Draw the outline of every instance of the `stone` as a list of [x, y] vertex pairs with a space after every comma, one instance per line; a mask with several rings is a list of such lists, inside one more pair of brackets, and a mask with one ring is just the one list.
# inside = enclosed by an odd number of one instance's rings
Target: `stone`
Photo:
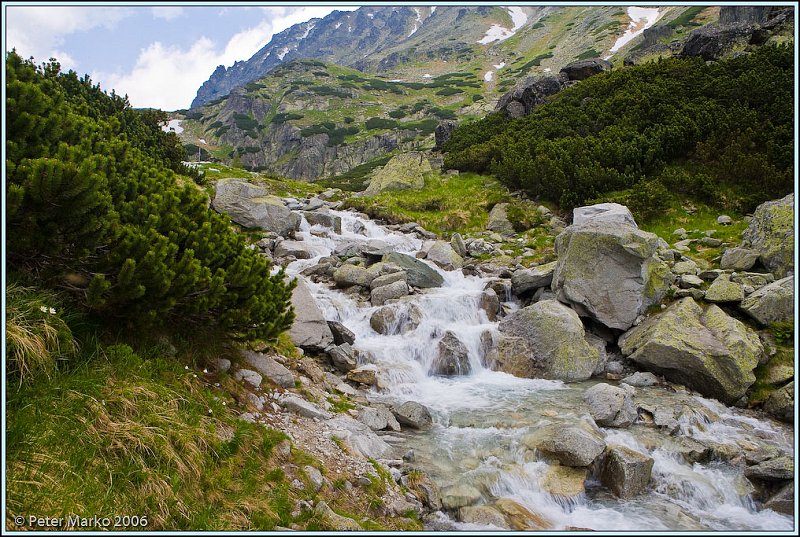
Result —
[[675, 263], [672, 268], [672, 272], [677, 275], [696, 275], [698, 271], [697, 265], [694, 261], [690, 260], [686, 260], [684, 261], [680, 261]]
[[734, 248], [727, 248], [723, 254], [720, 264], [720, 269], [729, 269], [737, 271], [746, 271], [751, 269], [755, 264], [759, 257], [758, 252], [746, 248], [736, 247]]
[[277, 258], [289, 257], [290, 256], [299, 259], [310, 259], [317, 255], [314, 248], [311, 244], [304, 241], [284, 240], [277, 243], [274, 249], [274, 256]]
[[510, 498], [500, 498], [495, 501], [494, 507], [498, 509], [505, 517], [512, 529], [519, 531], [532, 531], [550, 529], [554, 527], [553, 523], [541, 514], [534, 513], [517, 501]]
[[381, 430], [390, 429], [394, 431], [401, 431], [400, 425], [392, 413], [385, 407], [381, 405], [377, 405], [374, 407], [364, 407], [360, 410], [356, 419], [360, 422], [366, 425], [373, 430]]
[[[409, 287], [404, 279], [398, 279], [392, 283], [375, 288], [371, 291], [370, 298], [371, 303], [375, 306], [383, 306], [388, 300], [397, 299], [409, 295]], [[386, 276], [394, 276], [393, 274]]]
[[635, 387], [647, 387], [659, 384], [659, 379], [653, 374], [649, 372], [637, 372], [627, 377], [623, 378], [620, 382]]
[[280, 198], [270, 195], [266, 189], [239, 179], [221, 179], [215, 183], [215, 195], [211, 204], [212, 208], [218, 212], [227, 214], [236, 223], [248, 229], [258, 228], [274, 232], [283, 237], [289, 236], [300, 227], [301, 217], [288, 209]]
[[533, 77], [528, 77], [516, 85], [512, 90], [501, 96], [496, 105], [496, 110], [501, 111], [510, 118], [518, 118], [528, 114], [536, 107], [544, 103], [546, 98], [560, 91], [566, 87], [568, 80], [566, 75], [545, 74]]
[[333, 277], [335, 282], [338, 287], [346, 288], [354, 285], [358, 285], [365, 288], [369, 288], [371, 282], [378, 276], [377, 272], [360, 266], [349, 264], [343, 264], [333, 272]]
[[461, 483], [442, 490], [441, 497], [442, 506], [446, 509], [454, 510], [477, 503], [481, 498], [481, 494], [478, 489], [470, 485]]
[[[575, 312], [559, 302], [552, 300], [544, 300], [514, 312], [502, 320], [498, 327], [503, 336], [521, 338], [529, 347], [522, 352], [528, 355], [526, 359], [533, 362], [529, 367], [529, 371], [539, 377], [569, 381], [586, 380], [591, 376], [601, 358], [599, 350], [588, 342], [582, 322]], [[508, 361], [506, 357], [497, 356], [493, 357], [500, 365]], [[522, 368], [515, 365], [511, 369], [519, 372]], [[516, 352], [521, 348], [516, 344], [511, 347]], [[499, 345], [498, 352], [508, 348]], [[514, 374], [513, 372], [501, 368], [500, 370]]]
[[666, 264], [655, 256], [658, 236], [640, 230], [629, 224], [590, 219], [583, 224], [570, 226], [556, 238], [556, 250], [558, 258], [551, 286], [559, 301], [569, 304], [581, 315], [590, 317], [607, 327], [622, 330], [630, 328], [638, 316], [642, 314], [652, 305], [658, 303], [665, 294], [671, 282], [671, 275]]
[[339, 414], [325, 422], [329, 430], [329, 434], [338, 438], [347, 445], [351, 452], [367, 458], [380, 459], [389, 457], [393, 451], [392, 447], [365, 424], [345, 415]]
[[735, 272], [731, 274], [731, 281], [744, 285], [751, 286], [756, 290], [776, 281], [772, 274], [768, 273]]
[[492, 255], [495, 251], [495, 246], [491, 243], [479, 238], [480, 239], [472, 239], [468, 241], [466, 245], [467, 249], [469, 255], [473, 257], [477, 257], [485, 255]]
[[441, 240], [436, 240], [427, 253], [426, 258], [444, 270], [454, 270], [461, 269], [463, 265], [463, 258], [453, 248], [449, 243]]
[[557, 265], [557, 261], [549, 263], [528, 269], [519, 269], [514, 272], [511, 277], [512, 287], [512, 293], [518, 297], [524, 297], [530, 295], [538, 289], [544, 287], [550, 287], [553, 278], [553, 274]]
[[634, 227], [638, 227], [633, 216], [630, 211], [626, 206], [615, 203], [602, 203], [589, 206], [578, 207], [573, 210], [573, 225], [581, 225], [590, 221], [622, 224], [626, 224]]
[[210, 364], [214, 370], [218, 372], [223, 373], [227, 372], [231, 367], [231, 361], [227, 359], [221, 358], [216, 358], [211, 360]]
[[346, 343], [336, 346], [332, 346], [326, 349], [326, 351], [330, 357], [333, 364], [338, 370], [344, 373], [348, 373], [357, 367], [357, 360], [354, 352], [351, 346]]
[[401, 282], [407, 283], [407, 276], [404, 270], [399, 269], [398, 271], [380, 275], [371, 281], [370, 288], [374, 290], [374, 289], [392, 284], [398, 281], [403, 281]]
[[579, 81], [612, 69], [612, 64], [606, 60], [598, 58], [593, 58], [589, 59], [579, 60], [568, 63], [559, 72], [565, 74], [570, 81]]
[[471, 369], [468, 350], [465, 346], [452, 331], [446, 331], [444, 335], [438, 344], [438, 352], [428, 371], [428, 375], [453, 376], [466, 375], [470, 373]]
[[405, 304], [404, 307], [396, 307], [393, 305], [387, 305], [379, 308], [370, 316], [370, 325], [377, 333], [385, 335], [391, 335], [413, 331], [420, 323], [422, 316], [421, 310], [415, 304]]
[[771, 393], [765, 402], [763, 408], [765, 412], [786, 423], [794, 423], [795, 410], [794, 391], [794, 380], [783, 387], [778, 389]]
[[613, 492], [618, 498], [631, 498], [643, 492], [649, 484], [654, 463], [653, 458], [624, 446], [610, 445], [607, 450], [600, 474], [601, 482]]
[[338, 321], [326, 321], [333, 336], [333, 342], [336, 346], [345, 343], [352, 345], [355, 341], [355, 334], [340, 322]]
[[329, 412], [323, 410], [313, 403], [294, 395], [283, 396], [281, 400], [282, 405], [291, 412], [308, 418], [324, 420], [329, 420], [332, 416]]
[[787, 277], [760, 288], [743, 300], [739, 306], [746, 314], [761, 324], [766, 325], [777, 322], [791, 322], [794, 318], [794, 284], [793, 277]]
[[550, 494], [570, 498], [574, 498], [585, 492], [585, 483], [587, 472], [585, 468], [577, 468], [568, 466], [556, 465], [548, 468], [541, 482], [541, 487]]
[[319, 491], [324, 484], [324, 479], [320, 471], [316, 468], [309, 465], [303, 466], [303, 470], [306, 474], [314, 490]]
[[501, 335], [486, 356], [486, 361], [488, 366], [497, 371], [501, 371], [520, 378], [536, 378], [541, 374], [539, 369], [537, 368], [532, 347], [525, 338]]
[[760, 261], [767, 269], [779, 278], [785, 278], [789, 272], [794, 272], [794, 193], [779, 200], [769, 201], [758, 206], [748, 227], [743, 233], [743, 246], [758, 252]]
[[479, 307], [486, 313], [488, 321], [493, 322], [497, 321], [497, 316], [501, 309], [501, 304], [496, 292], [490, 288], [482, 292], [479, 299]]
[[408, 285], [419, 288], [425, 288], [440, 287], [444, 281], [443, 277], [435, 270], [423, 262], [406, 254], [394, 252], [383, 256], [383, 262], [396, 264], [406, 272]]
[[552, 426], [542, 433], [543, 437], [538, 443], [537, 448], [544, 453], [557, 459], [561, 464], [566, 466], [581, 467], [590, 466], [604, 450], [607, 445], [599, 435], [591, 433], [578, 426]]
[[492, 507], [484, 505], [477, 506], [466, 506], [459, 509], [459, 520], [463, 523], [469, 523], [484, 526], [493, 526], [498, 529], [505, 530], [510, 529], [502, 513]]
[[744, 291], [742, 286], [736, 283], [730, 281], [730, 275], [726, 274], [722, 274], [716, 279], [712, 283], [706, 291], [704, 298], [707, 302], [717, 303], [740, 302], [744, 299]]
[[284, 388], [294, 388], [295, 379], [291, 371], [279, 363], [269, 355], [251, 351], [241, 351], [241, 353], [247, 363], [251, 366], [259, 373], [273, 382]]
[[514, 234], [514, 227], [508, 219], [507, 214], [508, 203], [497, 203], [490, 212], [488, 217], [487, 230], [494, 231], [503, 234]]
[[632, 388], [625, 389], [600, 382], [585, 391], [583, 398], [589, 408], [589, 412], [598, 425], [610, 427], [626, 427], [633, 423], [637, 416], [637, 410], [633, 403]]
[[397, 190], [420, 189], [424, 187], [425, 176], [433, 171], [430, 163], [423, 153], [414, 151], [394, 155], [385, 166], [373, 173], [369, 185], [365, 191], [365, 196], [374, 196], [386, 191]]
[[699, 239], [698, 242], [699, 245], [711, 248], [715, 248], [719, 247], [723, 244], [722, 240], [707, 236]]
[[467, 256], [467, 249], [461, 234], [457, 232], [452, 235], [450, 243], [453, 249], [459, 256], [463, 257]]
[[785, 456], [779, 456], [746, 468], [744, 473], [747, 478], [752, 480], [769, 481], [777, 481], [793, 479], [794, 475], [794, 463], [791, 457]]
[[789, 516], [794, 516], [795, 503], [794, 483], [790, 482], [782, 487], [764, 503], [763, 507]]
[[348, 371], [345, 378], [349, 381], [369, 386], [375, 386], [378, 382], [377, 369], [363, 367], [362, 368], [358, 368]]
[[691, 298], [684, 298], [672, 304], [665, 311], [649, 318], [623, 335], [618, 342], [623, 354], [646, 369], [663, 376], [669, 381], [679, 383], [696, 390], [706, 396], [716, 398], [725, 403], [732, 403], [740, 399], [755, 380], [753, 371], [764, 351], [757, 334], [739, 321], [729, 316], [716, 305], [711, 305], [704, 309]]
[[234, 380], [247, 383], [254, 388], [259, 388], [261, 384], [263, 377], [258, 373], [252, 370], [246, 369], [238, 369], [233, 375]]
[[695, 275], [689, 274], [685, 274], [680, 277], [679, 282], [680, 287], [684, 289], [694, 288], [698, 288], [702, 286], [704, 282], [701, 278]]
[[328, 212], [320, 211], [305, 211], [303, 214], [309, 224], [325, 227], [332, 229], [335, 233], [340, 234], [342, 233], [342, 221], [341, 217], [333, 215]]
[[435, 141], [434, 150], [441, 150], [443, 145], [449, 138], [451, 134], [456, 128], [458, 125], [458, 121], [444, 120], [439, 122], [434, 132], [434, 137]]
[[724, 225], [728, 225], [732, 224], [732, 220], [730, 216], [724, 215], [719, 215], [716, 220], [717, 224]]
[[395, 417], [400, 424], [416, 429], [424, 430], [432, 428], [432, 418], [428, 409], [419, 403], [412, 401], [407, 401], [391, 409]]
[[308, 350], [323, 350], [333, 342], [333, 336], [327, 322], [305, 283], [302, 279], [297, 279], [297, 285], [293, 291], [291, 301], [295, 314], [295, 319], [289, 331], [289, 335], [295, 345]]
[[359, 532], [364, 530], [356, 520], [340, 515], [335, 512], [323, 501], [318, 501], [314, 509], [314, 514], [319, 524], [320, 530], [337, 531], [354, 531]]

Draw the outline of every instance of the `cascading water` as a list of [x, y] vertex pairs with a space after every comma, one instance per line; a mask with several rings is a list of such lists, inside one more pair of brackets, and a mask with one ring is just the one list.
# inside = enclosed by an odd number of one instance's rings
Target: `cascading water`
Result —
[[[363, 364], [378, 370], [379, 386], [368, 395], [372, 401], [393, 404], [413, 400], [429, 408], [435, 425], [429, 432], [401, 432], [402, 447], [415, 450], [415, 465], [423, 469], [443, 488], [457, 484], [470, 484], [480, 491], [484, 501], [508, 497], [546, 521], [547, 529], [584, 528], [596, 530], [792, 530], [793, 518], [770, 510], [758, 510], [751, 496], [752, 489], [739, 466], [722, 462], [688, 463], [673, 446], [679, 437], [741, 445], [754, 435], [784, 452], [793, 453], [793, 434], [788, 428], [746, 416], [709, 399], [657, 389], [639, 389], [648, 399], [685, 408], [677, 423], [677, 437], [652, 432], [652, 428], [633, 426], [625, 430], [604, 429], [606, 443], [628, 446], [655, 459], [649, 491], [632, 499], [620, 500], [599, 484], [597, 476], [588, 475], [585, 492], [569, 497], [549, 493], [543, 485], [552, 466], [524, 444], [525, 435], [551, 424], [572, 424], [589, 418], [581, 396], [595, 381], [569, 384], [541, 379], [522, 379], [484, 367], [485, 348], [498, 329], [479, 306], [487, 280], [453, 271], [445, 271], [429, 264], [445, 278], [442, 287], [424, 290], [389, 305], [400, 319], [416, 314], [415, 327], [404, 330], [397, 320], [384, 336], [370, 326], [370, 317], [379, 307], [361, 303], [349, 294], [306, 280], [326, 319], [339, 321], [356, 334], [355, 347]], [[319, 226], [311, 226], [304, 220], [298, 233], [316, 256], [288, 264], [287, 273], [296, 276], [349, 242], [391, 247], [395, 251], [414, 255], [423, 245], [422, 241], [404, 233], [390, 231], [351, 212], [330, 211], [343, 220], [341, 234]], [[449, 331], [468, 349], [469, 374], [447, 377], [429, 374], [438, 352], [438, 341]], [[495, 526], [455, 522], [455, 527], [466, 530], [499, 529]]]

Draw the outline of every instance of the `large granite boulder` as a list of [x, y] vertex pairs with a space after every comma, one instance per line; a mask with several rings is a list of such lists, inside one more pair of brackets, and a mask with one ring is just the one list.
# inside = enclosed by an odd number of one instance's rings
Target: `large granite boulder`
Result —
[[281, 364], [277, 362], [274, 358], [266, 354], [250, 351], [242, 350], [241, 354], [245, 361], [256, 371], [266, 378], [285, 388], [294, 388], [295, 384], [294, 376], [291, 371]]
[[393, 449], [371, 429], [367, 425], [348, 416], [342, 415], [337, 415], [331, 419], [327, 419], [326, 423], [331, 436], [335, 436], [342, 440], [352, 451], [361, 455], [365, 458], [372, 458], [376, 459], [385, 458], [392, 453]]
[[788, 272], [794, 272], [794, 194], [790, 194], [780, 200], [768, 201], [758, 206], [748, 227], [743, 233], [743, 243], [744, 247], [757, 251], [761, 262], [768, 270], [780, 278], [785, 277]]
[[383, 263], [392, 263], [398, 266], [406, 272], [408, 285], [413, 287], [424, 288], [440, 287], [444, 283], [444, 278], [437, 271], [421, 261], [409, 255], [395, 252], [383, 256]]
[[626, 330], [634, 324], [635, 319], [664, 296], [671, 282], [671, 273], [668, 266], [655, 255], [658, 245], [658, 237], [654, 234], [642, 231], [628, 222], [622, 211], [603, 211], [589, 217], [584, 208], [576, 208], [580, 223], [571, 225], [556, 237], [556, 250], [559, 258], [554, 272], [551, 287], [559, 300], [570, 305], [581, 315], [590, 317], [611, 329]]
[[528, 77], [509, 92], [500, 97], [495, 110], [502, 111], [511, 118], [517, 118], [528, 114], [537, 106], [544, 103], [547, 97], [560, 91], [566, 87], [568, 81], [566, 75], [547, 74], [534, 77]]
[[544, 287], [550, 287], [557, 262], [556, 261], [527, 269], [517, 269], [511, 276], [512, 292], [516, 297], [523, 297], [531, 295], [538, 289]]
[[563, 74], [571, 81], [580, 81], [595, 75], [612, 69], [612, 64], [606, 60], [597, 58], [592, 59], [578, 60], [568, 64], [559, 71]]
[[499, 370], [527, 377], [539, 377], [569, 381], [576, 381], [589, 379], [602, 357], [597, 347], [588, 342], [582, 322], [576, 313], [568, 307], [554, 300], [544, 300], [514, 312], [500, 322], [499, 328], [501, 335], [499, 344], [490, 352], [488, 360], [494, 363]]
[[428, 409], [419, 403], [412, 401], [408, 401], [390, 409], [399, 423], [415, 429], [423, 430], [432, 428], [432, 418]]
[[643, 454], [621, 445], [614, 445], [608, 447], [600, 474], [601, 481], [617, 496], [623, 498], [630, 498], [637, 495], [645, 490], [650, 481], [652, 469], [654, 465], [654, 459], [648, 455]]
[[409, 294], [409, 289], [404, 279], [397, 279], [396, 281], [382, 286], [376, 287], [371, 291], [370, 298], [371, 303], [375, 306], [382, 306], [389, 300], [401, 298]]
[[599, 221], [622, 224], [628, 224], [634, 227], [638, 227], [632, 214], [626, 206], [615, 203], [601, 203], [595, 205], [579, 207], [573, 210], [573, 225], [581, 225], [591, 221], [597, 222]]
[[546, 432], [539, 432], [542, 437], [536, 446], [537, 449], [559, 460], [561, 464], [574, 467], [581, 467], [590, 466], [605, 449], [606, 443], [599, 435], [588, 431], [580, 426], [549, 426]]
[[680, 55], [688, 57], [700, 57], [707, 61], [715, 61], [737, 48], [744, 48], [749, 42], [753, 33], [753, 27], [739, 25], [724, 27], [719, 27], [715, 25], [706, 25], [691, 32], [684, 45]]
[[664, 377], [673, 382], [681, 383], [705, 395], [729, 404], [739, 400], [755, 380], [753, 371], [764, 351], [758, 335], [739, 321], [729, 316], [715, 304], [704, 308], [688, 297], [674, 303], [661, 313], [650, 318], [621, 337], [618, 342], [622, 353], [641, 366]]
[[589, 408], [590, 414], [598, 425], [610, 427], [626, 427], [634, 422], [637, 417], [637, 411], [632, 398], [633, 388], [629, 386], [617, 387], [604, 383], [600, 383], [586, 390], [583, 398]]
[[783, 387], [776, 390], [770, 394], [764, 404], [764, 411], [778, 419], [785, 422], [790, 423], [794, 423], [794, 411], [795, 407], [794, 396], [794, 380]]
[[751, 317], [763, 325], [767, 325], [776, 322], [788, 322], [794, 318], [794, 284], [793, 277], [787, 277], [760, 288], [742, 301], [739, 307]]
[[234, 222], [246, 228], [258, 228], [274, 232], [286, 238], [299, 228], [301, 217], [288, 209], [280, 198], [270, 195], [266, 189], [239, 179], [221, 179], [215, 183], [215, 196], [211, 204], [212, 208], [218, 212], [227, 214]]
[[470, 373], [471, 369], [468, 350], [466, 346], [458, 338], [453, 332], [447, 331], [439, 342], [437, 355], [431, 364], [428, 374], [447, 376], [465, 375]]
[[327, 322], [305, 283], [302, 279], [297, 279], [297, 285], [293, 291], [291, 301], [295, 314], [294, 322], [288, 333], [295, 345], [304, 349], [315, 350], [323, 350], [333, 342], [333, 336]]
[[399, 154], [391, 158], [384, 167], [373, 174], [368, 187], [365, 191], [365, 195], [374, 196], [386, 191], [395, 190], [423, 189], [425, 175], [432, 172], [431, 164], [422, 152], [408, 152]]
[[450, 243], [437, 239], [427, 252], [426, 258], [431, 261], [444, 270], [452, 270], [461, 269], [463, 265], [463, 258], [453, 248]]

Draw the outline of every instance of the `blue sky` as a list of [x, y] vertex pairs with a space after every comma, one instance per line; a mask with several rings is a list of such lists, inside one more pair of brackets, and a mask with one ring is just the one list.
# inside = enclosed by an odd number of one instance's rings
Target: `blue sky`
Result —
[[15, 48], [24, 57], [34, 56], [38, 64], [52, 56], [60, 61], [64, 70], [73, 69], [80, 74], [87, 73], [106, 90], [128, 95], [133, 106], [161, 108], [167, 110], [187, 108], [199, 87], [219, 64], [230, 66], [234, 61], [247, 59], [269, 42], [273, 34], [314, 17], [322, 17], [335, 9], [352, 10], [356, 6], [343, 6], [330, 2], [326, 5], [270, 5], [192, 4], [183, 2], [125, 5], [117, 3], [104, 6], [94, 4], [50, 5], [34, 5], [27, 3], [4, 2], [4, 44], [7, 51]]

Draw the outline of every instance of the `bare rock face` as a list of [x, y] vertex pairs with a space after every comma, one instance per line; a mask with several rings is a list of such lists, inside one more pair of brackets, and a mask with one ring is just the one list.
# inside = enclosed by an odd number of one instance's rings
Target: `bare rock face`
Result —
[[435, 142], [434, 150], [440, 150], [444, 144], [458, 125], [457, 121], [447, 120], [442, 120], [437, 126], [434, 132]]
[[612, 64], [606, 60], [596, 58], [591, 59], [581, 60], [572, 62], [568, 64], [559, 71], [567, 77], [569, 81], [580, 81], [595, 75], [612, 69]]
[[545, 102], [545, 98], [558, 92], [565, 88], [567, 83], [567, 77], [563, 74], [555, 75], [549, 74], [535, 77], [529, 77], [511, 91], [505, 94], [499, 99], [496, 110], [505, 112], [509, 117], [516, 118], [529, 114], [535, 107]]

